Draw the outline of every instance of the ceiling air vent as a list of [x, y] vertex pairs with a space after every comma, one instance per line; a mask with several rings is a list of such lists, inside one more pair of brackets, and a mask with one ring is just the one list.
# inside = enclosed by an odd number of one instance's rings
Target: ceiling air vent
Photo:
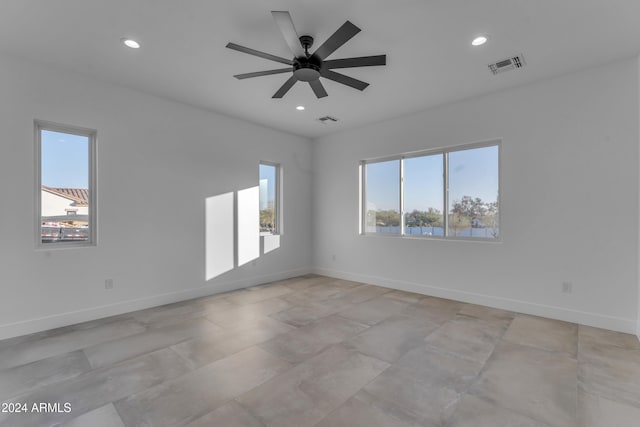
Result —
[[324, 124], [335, 122], [339, 121], [338, 120], [337, 118], [330, 116], [325, 116], [318, 119], [317, 120]]
[[503, 72], [521, 68], [525, 65], [525, 62], [522, 54], [520, 54], [488, 65], [491, 72], [495, 75]]

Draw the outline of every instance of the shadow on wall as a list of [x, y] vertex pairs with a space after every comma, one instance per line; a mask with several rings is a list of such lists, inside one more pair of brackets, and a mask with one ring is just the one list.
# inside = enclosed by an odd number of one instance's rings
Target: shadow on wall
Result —
[[237, 267], [244, 265], [280, 247], [280, 235], [265, 234], [261, 236], [259, 224], [259, 187], [255, 186], [235, 192], [230, 192], [206, 198], [206, 257], [206, 281], [210, 280]]

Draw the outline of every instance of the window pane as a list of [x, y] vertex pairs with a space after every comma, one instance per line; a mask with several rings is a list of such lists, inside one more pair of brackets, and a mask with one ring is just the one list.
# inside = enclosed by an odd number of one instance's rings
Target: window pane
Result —
[[498, 160], [499, 146], [481, 148], [450, 152], [449, 157], [449, 236], [488, 238], [497, 238], [499, 234], [498, 223], [498, 199], [499, 183]]
[[372, 163], [366, 164], [365, 175], [366, 187], [365, 204], [366, 208], [365, 217], [365, 232], [372, 233], [400, 234], [400, 200], [399, 187], [400, 160], [391, 161]]
[[432, 155], [404, 159], [404, 195], [405, 235], [427, 235], [444, 236], [443, 226], [444, 220], [443, 211], [443, 154]]
[[48, 244], [67, 242], [87, 242], [90, 237], [90, 181], [90, 138], [85, 135], [77, 135], [51, 131], [42, 129], [40, 134], [41, 148], [41, 185], [40, 189], [41, 201], [40, 223], [41, 243]]
[[275, 234], [278, 232], [277, 227], [277, 169], [278, 167], [274, 165], [260, 164], [259, 167], [259, 204], [260, 214], [259, 218], [260, 224], [260, 232]]

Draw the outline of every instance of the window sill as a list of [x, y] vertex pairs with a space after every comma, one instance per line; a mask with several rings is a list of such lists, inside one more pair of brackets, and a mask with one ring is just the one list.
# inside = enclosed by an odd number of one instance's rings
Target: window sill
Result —
[[369, 238], [386, 238], [399, 239], [416, 240], [443, 241], [466, 242], [478, 243], [501, 244], [503, 239], [499, 238], [494, 239], [484, 238], [458, 237], [429, 236], [427, 235], [423, 236], [415, 235], [384, 234], [378, 233], [360, 233], [359, 236]]

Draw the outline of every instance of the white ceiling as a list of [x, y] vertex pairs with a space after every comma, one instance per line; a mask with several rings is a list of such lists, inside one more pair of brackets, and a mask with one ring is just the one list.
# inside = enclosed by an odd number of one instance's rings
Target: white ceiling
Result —
[[[288, 0], [0, 0], [0, 52], [39, 61], [160, 96], [304, 136], [314, 137], [411, 113], [453, 101], [522, 84], [640, 53], [640, 0]], [[299, 34], [312, 34], [318, 46], [348, 19], [363, 30], [328, 59], [387, 54], [387, 66], [338, 70], [370, 84], [363, 92], [322, 79], [329, 96], [318, 100], [307, 84], [298, 83], [282, 100], [270, 98], [288, 77], [288, 73], [238, 81], [233, 74], [281, 68], [280, 64], [224, 48], [228, 41], [284, 57], [292, 56], [269, 11], [289, 10]], [[487, 70], [487, 64], [522, 52], [528, 65], [523, 69], [494, 76]], [[125, 35], [139, 40], [143, 46], [140, 50], [125, 49], [119, 39]], [[482, 33], [490, 35], [490, 42], [479, 48], [470, 47], [471, 38]], [[315, 119], [325, 115], [335, 116], [341, 121], [336, 124], [322, 124]], [[294, 110], [299, 104], [307, 106], [304, 112]]]

